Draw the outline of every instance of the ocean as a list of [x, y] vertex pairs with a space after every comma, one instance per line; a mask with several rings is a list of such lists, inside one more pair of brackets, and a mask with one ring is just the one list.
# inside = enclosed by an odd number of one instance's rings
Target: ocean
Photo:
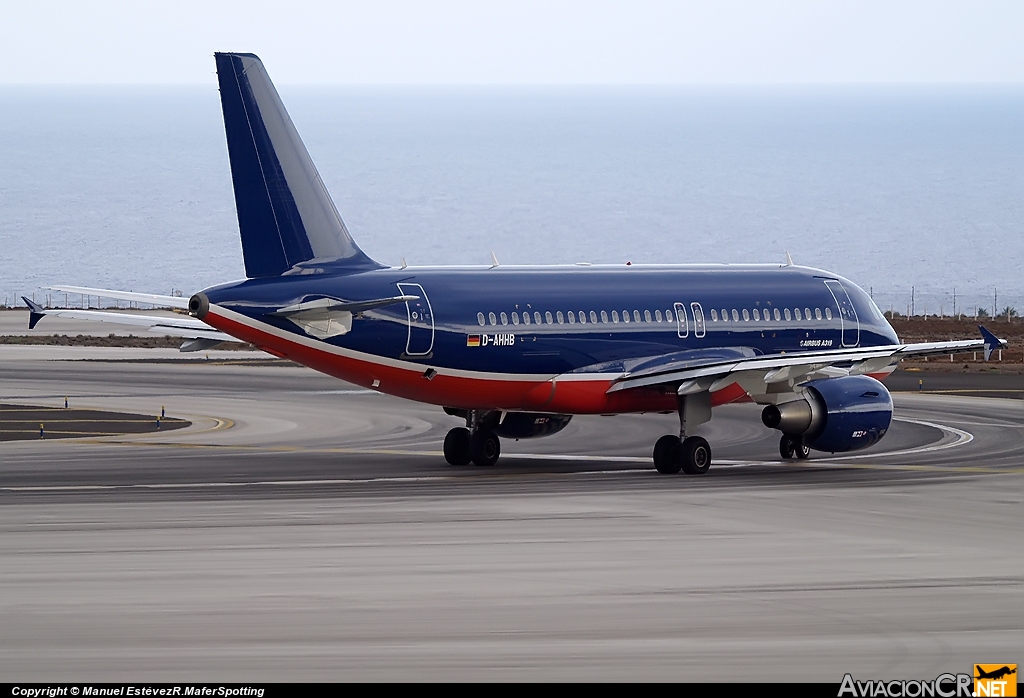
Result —
[[[1024, 313], [1024, 87], [334, 87], [278, 86], [282, 96], [351, 233], [370, 256], [389, 264], [489, 264], [492, 250], [502, 264], [595, 263], [782, 263], [788, 250], [796, 263], [832, 270], [869, 290], [884, 311], [936, 313], [988, 311], [1012, 306]], [[47, 300], [46, 285], [67, 284], [188, 295], [207, 286], [244, 276], [218, 94], [212, 81], [203, 87], [0, 87], [0, 301], [10, 305], [21, 294]]]

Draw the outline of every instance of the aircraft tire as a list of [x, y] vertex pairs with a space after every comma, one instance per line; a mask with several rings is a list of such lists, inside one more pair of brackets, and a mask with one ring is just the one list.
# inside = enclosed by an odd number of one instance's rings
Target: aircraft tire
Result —
[[450, 430], [447, 434], [444, 440], [443, 450], [446, 461], [451, 465], [461, 466], [471, 463], [471, 434], [469, 430], [463, 427], [458, 427]]
[[799, 439], [795, 446], [795, 454], [798, 459], [808, 459], [810, 452], [810, 448], [804, 443], [802, 439]]
[[653, 453], [653, 458], [656, 469], [660, 474], [678, 474], [682, 468], [682, 445], [678, 437], [673, 435], [665, 435], [656, 442]]
[[498, 461], [500, 454], [500, 441], [497, 435], [488, 429], [480, 428], [471, 436], [470, 449], [471, 459], [474, 464], [481, 467], [487, 467], [492, 466]]
[[783, 459], [788, 460], [793, 458], [797, 450], [797, 439], [789, 435], [783, 434], [780, 440], [780, 454]]
[[711, 451], [710, 446], [704, 438], [695, 436], [685, 438], [681, 445], [682, 455], [682, 468], [685, 473], [692, 475], [700, 475], [706, 473], [711, 464]]

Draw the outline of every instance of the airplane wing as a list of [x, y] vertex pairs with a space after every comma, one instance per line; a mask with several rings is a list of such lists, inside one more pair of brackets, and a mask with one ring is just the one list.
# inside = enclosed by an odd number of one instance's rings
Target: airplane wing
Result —
[[984, 327], [980, 327], [983, 339], [849, 348], [733, 358], [726, 357], [680, 366], [652, 361], [624, 373], [608, 389], [609, 393], [641, 387], [670, 386], [681, 396], [706, 391], [714, 392], [736, 382], [759, 402], [775, 402], [792, 391], [793, 387], [799, 383], [817, 378], [877, 373], [904, 358], [959, 353], [982, 350], [987, 361], [993, 350], [1005, 345], [1006, 341], [997, 338]]
[[100, 297], [147, 303], [160, 306], [183, 309], [187, 309], [189, 299], [184, 297], [121, 291], [73, 286], [51, 286], [47, 289], [70, 293], [86, 295], [94, 295]]
[[[71, 309], [47, 309], [27, 298], [23, 297], [30, 310], [29, 329], [33, 329], [45, 316], [52, 316], [78, 320], [97, 321], [142, 327], [151, 332], [186, 338], [181, 347], [181, 351], [201, 351], [223, 342], [239, 342], [241, 341], [211, 327], [197, 318], [176, 314], [163, 316]], [[181, 302], [182, 298], [168, 297]], [[130, 294], [142, 296], [150, 294]], [[147, 302], [163, 302], [148, 300]]]

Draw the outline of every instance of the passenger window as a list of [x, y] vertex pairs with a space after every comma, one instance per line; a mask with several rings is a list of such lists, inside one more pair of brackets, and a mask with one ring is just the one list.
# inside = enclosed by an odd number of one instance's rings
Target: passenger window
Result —
[[794, 308], [793, 312], [795, 317], [795, 320], [800, 321], [802, 320], [801, 312], [799, 308]]
[[518, 325], [519, 323], [519, 316], [517, 312], [512, 312], [511, 317], [513, 325]]
[[[539, 311], [535, 311], [534, 314], [534, 318], [535, 324], [542, 324], [541, 315]], [[550, 314], [548, 314], [548, 322], [550, 322]]]
[[640, 312], [638, 310], [634, 310], [633, 313], [634, 320], [639, 323], [641, 320]]
[[750, 317], [747, 309], [743, 308], [742, 312], [744, 322], [749, 321]]
[[590, 311], [590, 320], [591, 322], [596, 324], [598, 322], [597, 315], [595, 311]]
[[529, 312], [524, 312], [522, 317], [524, 326], [525, 325], [530, 325], [531, 323], [531, 318]]
[[673, 311], [669, 310], [665, 310], [665, 321], [668, 322], [672, 322], [674, 319]]
[[486, 322], [485, 316], [482, 312], [478, 312], [477, 315], [478, 324], [481, 326], [484, 326]]
[[758, 308], [754, 308], [753, 310], [753, 314], [754, 320], [758, 321], [761, 319], [760, 316], [760, 312]]
[[547, 324], [553, 324], [553, 320], [552, 313], [549, 311], [545, 311], [545, 319]]
[[489, 316], [488, 314], [489, 320], [491, 325], [495, 325], [497, 324], [497, 320], [496, 316], [494, 312], [489, 312]]
[[569, 324], [575, 324], [576, 320], [576, 316], [574, 312], [572, 311], [567, 312], [567, 317]]
[[804, 312], [805, 319], [809, 321], [810, 320], [812, 319], [812, 315], [810, 309], [805, 307]]
[[830, 308], [826, 307], [825, 309], [825, 313], [826, 317], [828, 320], [832, 320], [833, 317], [832, 312]]
[[644, 313], [644, 317], [645, 321], [649, 323], [650, 322], [652, 321], [652, 316], [650, 311], [645, 309]]
[[615, 309], [611, 313], [612, 321], [613, 323], [617, 323], [619, 322], [619, 318], [618, 313]]
[[736, 309], [732, 309], [731, 313], [733, 322], [738, 322], [739, 320], [739, 314], [737, 310]]
[[623, 322], [627, 323], [631, 321], [630, 315], [628, 310], [624, 310], [622, 314], [622, 318]]
[[716, 322], [718, 321], [718, 317], [717, 310], [713, 309], [710, 312], [712, 321]]
[[579, 320], [581, 324], [587, 323], [587, 319], [586, 314], [584, 311], [579, 311]]
[[600, 314], [601, 322], [603, 323], [607, 323], [608, 321], [608, 316], [606, 311], [602, 310]]
[[822, 319], [822, 315], [821, 310], [820, 308], [815, 308], [815, 317], [818, 321]]
[[789, 308], [785, 308], [784, 311], [785, 320], [787, 321], [791, 321], [792, 317], [791, 316], [791, 312]]
[[663, 320], [662, 311], [661, 313], [660, 309], [655, 311], [655, 317], [657, 322], [662, 322]]
[[775, 321], [781, 321], [781, 314], [778, 308], [774, 308], [774, 317]]
[[564, 324], [564, 316], [562, 311], [557, 311], [556, 314], [556, 319], [558, 324]]
[[503, 325], [507, 325], [508, 323], [508, 318], [505, 312], [501, 312], [500, 315], [501, 324]]

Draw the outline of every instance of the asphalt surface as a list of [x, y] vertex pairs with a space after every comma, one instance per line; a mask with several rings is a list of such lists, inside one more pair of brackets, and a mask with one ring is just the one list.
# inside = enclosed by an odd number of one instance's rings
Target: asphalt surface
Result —
[[100, 410], [78, 409], [67, 407], [42, 407], [26, 405], [0, 404], [0, 441], [64, 438], [74, 438], [115, 434], [127, 434], [152, 433], [183, 428], [190, 425], [189, 421], [176, 418], [161, 418], [159, 414], [147, 415]]
[[[457, 679], [815, 680], [921, 678], [968, 670], [973, 662], [1016, 662], [1024, 653], [1024, 551], [1020, 536], [1024, 434], [1024, 401], [953, 394], [895, 393], [896, 421], [883, 443], [863, 453], [780, 463], [776, 435], [761, 425], [756, 406], [726, 406], [699, 430], [711, 443], [716, 462], [705, 477], [658, 476], [649, 462], [653, 442], [677, 427], [672, 414], [576, 418], [561, 434], [538, 440], [504, 441], [502, 460], [494, 468], [448, 467], [439, 451], [444, 432], [459, 423], [437, 408], [407, 403], [290, 366], [250, 366], [234, 362], [125, 363], [122, 350], [91, 350], [85, 363], [69, 348], [0, 348], [0, 402], [54, 407], [68, 395], [73, 407], [150, 414], [159, 409], [193, 424], [171, 433], [0, 443], [0, 674], [14, 681]], [[144, 356], [174, 359], [175, 353], [149, 349]], [[969, 375], [948, 390], [971, 390]]]

